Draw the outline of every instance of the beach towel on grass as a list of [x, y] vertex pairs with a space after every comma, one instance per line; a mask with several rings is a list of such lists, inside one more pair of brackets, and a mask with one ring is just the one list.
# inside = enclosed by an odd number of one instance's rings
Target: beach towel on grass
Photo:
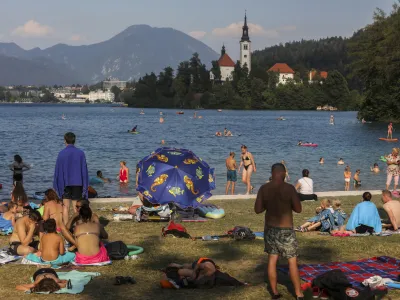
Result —
[[[383, 278], [388, 278], [396, 281], [400, 271], [400, 260], [385, 256], [380, 257], [376, 257], [356, 261], [346, 262], [335, 262], [324, 264], [308, 264], [299, 266], [300, 275], [301, 279], [307, 282], [312, 282], [313, 279], [322, 274], [331, 270], [340, 269], [346, 276], [351, 284], [358, 287], [364, 280], [374, 276], [380, 276]], [[278, 269], [285, 273], [290, 273], [287, 267], [280, 268]]]
[[108, 261], [96, 263], [84, 264], [76, 263], [75, 261], [71, 262], [73, 265], [80, 266], [102, 266], [111, 265], [112, 263], [112, 261], [108, 260]]
[[[85, 285], [89, 283], [90, 282], [92, 278], [99, 276], [101, 274], [97, 272], [81, 272], [74, 270], [73, 270], [69, 272], [57, 272], [57, 274], [60, 280], [70, 280], [71, 282], [71, 287], [70, 289], [66, 288], [61, 289], [58, 291], [54, 293], [58, 294], [78, 294], [83, 292]], [[28, 293], [32, 293], [29, 291], [25, 292]], [[42, 294], [49, 294], [47, 293], [39, 293]], [[31, 279], [33, 283], [33, 278], [31, 278]]]
[[0, 265], [15, 261], [21, 258], [20, 256], [9, 255], [7, 252], [8, 251], [0, 251]]

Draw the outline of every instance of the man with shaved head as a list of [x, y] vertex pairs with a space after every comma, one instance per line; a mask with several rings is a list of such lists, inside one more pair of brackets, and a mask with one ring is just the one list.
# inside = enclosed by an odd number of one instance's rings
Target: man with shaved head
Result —
[[265, 225], [264, 230], [265, 250], [268, 254], [268, 276], [273, 295], [271, 299], [280, 299], [282, 296], [278, 293], [277, 286], [277, 263], [279, 256], [288, 259], [290, 276], [295, 289], [297, 299], [304, 299], [300, 284], [300, 278], [297, 263], [297, 252], [298, 246], [296, 236], [293, 227], [293, 211], [299, 214], [302, 210], [301, 202], [294, 186], [285, 182], [286, 170], [284, 164], [279, 163], [272, 165], [272, 180], [261, 187], [257, 195], [254, 209], [257, 215], [265, 211]]

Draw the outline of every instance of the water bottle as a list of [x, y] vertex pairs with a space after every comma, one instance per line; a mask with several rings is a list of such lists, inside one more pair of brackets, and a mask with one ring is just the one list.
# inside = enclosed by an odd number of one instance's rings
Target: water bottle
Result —
[[139, 259], [139, 256], [137, 255], [134, 255], [130, 256], [131, 261], [132, 260], [136, 260]]
[[124, 258], [124, 260], [129, 260], [130, 259], [129, 255], [126, 255]]

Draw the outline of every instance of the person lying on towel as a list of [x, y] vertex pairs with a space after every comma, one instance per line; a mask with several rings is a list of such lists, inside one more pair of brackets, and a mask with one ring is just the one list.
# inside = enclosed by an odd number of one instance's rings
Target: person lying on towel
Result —
[[64, 241], [62, 237], [57, 233], [56, 228], [57, 228], [55, 219], [49, 219], [43, 222], [43, 228], [45, 233], [40, 239], [40, 243], [39, 252], [35, 253], [31, 253], [26, 256], [27, 260], [40, 264], [44, 264], [54, 266], [59, 266], [63, 264], [68, 263], [74, 260], [75, 254], [71, 252], [65, 252]]
[[219, 271], [219, 267], [215, 264], [213, 260], [208, 258], [201, 258], [190, 264], [184, 264], [182, 265], [174, 263], [170, 264], [164, 271], [163, 280], [160, 281], [162, 288], [170, 288], [177, 289], [181, 288], [212, 287], [216, 285], [227, 286], [243, 286], [248, 284], [239, 281], [225, 273]]
[[78, 264], [91, 264], [109, 261], [110, 260], [108, 256], [107, 251], [103, 244], [102, 245], [101, 239], [108, 239], [108, 234], [101, 225], [97, 223], [91, 222], [92, 216], [92, 212], [89, 206], [82, 206], [79, 210], [79, 218], [77, 222], [74, 230], [74, 234], [76, 242], [77, 250], [75, 261]]
[[38, 270], [33, 274], [33, 283], [27, 284], [17, 285], [16, 288], [17, 290], [26, 292], [29, 291], [36, 293], [53, 293], [63, 288], [67, 287], [67, 280], [59, 280], [57, 273], [53, 269], [49, 268], [42, 268]]
[[363, 202], [359, 203], [354, 209], [347, 223], [346, 228], [342, 227], [339, 231], [333, 231], [330, 233], [334, 234], [338, 232], [349, 234], [358, 233], [356, 234], [373, 233], [380, 233], [382, 230], [382, 225], [379, 213], [377, 208], [375, 204], [370, 201], [372, 197], [371, 193], [365, 192], [362, 197], [363, 197]]

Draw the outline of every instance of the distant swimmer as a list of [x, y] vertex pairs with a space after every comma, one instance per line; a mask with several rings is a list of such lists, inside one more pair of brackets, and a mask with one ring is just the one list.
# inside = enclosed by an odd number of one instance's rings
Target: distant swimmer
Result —
[[371, 169], [371, 172], [377, 173], [381, 172], [380, 171], [379, 167], [377, 163], [374, 163], [373, 167], [369, 168]]
[[344, 165], [345, 164], [342, 158], [340, 158], [337, 164], [340, 165]]
[[145, 114], [143, 108], [140, 113], [140, 115], [144, 115]]
[[164, 145], [165, 143], [165, 141], [163, 140], [161, 140], [161, 144]]
[[137, 132], [137, 129], [138, 125], [137, 125], [133, 127], [131, 131], [132, 132]]
[[362, 123], [363, 124], [367, 123], [363, 117], [361, 121]]
[[231, 131], [228, 130], [226, 134], [225, 135], [226, 137], [230, 137], [233, 136], [231, 132]]
[[330, 124], [333, 125], [334, 125], [335, 121], [334, 115], [331, 115], [330, 118]]
[[195, 110], [193, 117], [193, 118], [197, 118], [197, 112]]
[[164, 123], [164, 118], [162, 117], [160, 117], [159, 121], [160, 123]]
[[389, 123], [388, 127], [387, 138], [389, 139], [393, 139], [392, 135], [393, 131], [393, 127], [392, 123]]
[[278, 120], [284, 120], [286, 119], [282, 116], [280, 116], [280, 117], [276, 119]]
[[226, 136], [228, 131], [227, 128], [224, 128], [224, 136]]
[[322, 157], [320, 157], [319, 163], [322, 164], [324, 164], [324, 158]]
[[217, 131], [215, 135], [219, 137], [222, 136], [222, 133], [218, 131]]

